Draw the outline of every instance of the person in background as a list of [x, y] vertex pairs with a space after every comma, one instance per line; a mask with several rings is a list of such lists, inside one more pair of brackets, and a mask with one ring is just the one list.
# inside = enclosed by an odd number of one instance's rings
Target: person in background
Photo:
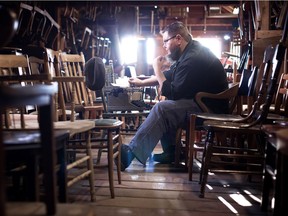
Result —
[[[154, 59], [153, 66], [155, 76], [142, 80], [135, 78], [130, 78], [130, 84], [136, 86], [146, 86], [159, 85], [162, 94], [167, 100], [161, 101], [154, 105], [145, 121], [141, 125], [128, 145], [123, 144], [121, 148], [121, 170], [124, 171], [131, 163], [135, 156], [144, 166], [160, 139], [163, 150], [163, 153], [153, 155], [154, 161], [162, 163], [170, 163], [174, 162], [175, 156], [176, 129], [180, 127], [185, 127], [187, 119], [189, 113], [197, 113], [202, 112], [195, 102], [194, 97], [196, 93], [201, 91], [213, 93], [218, 93], [228, 88], [228, 84], [225, 71], [220, 61], [210, 50], [194, 40], [186, 27], [182, 22], [174, 22], [166, 27], [162, 32], [163, 40], [163, 46], [167, 52], [167, 56], [159, 56]], [[218, 101], [207, 101], [207, 105], [216, 113], [225, 113], [228, 109], [228, 101]], [[168, 60], [171, 65], [171, 67], [163, 72], [162, 68], [166, 65]]]

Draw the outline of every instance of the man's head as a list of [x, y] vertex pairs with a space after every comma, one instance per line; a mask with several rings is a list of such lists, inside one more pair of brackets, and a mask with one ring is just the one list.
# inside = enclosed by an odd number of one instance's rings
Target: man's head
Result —
[[192, 40], [192, 37], [187, 28], [182, 22], [175, 22], [165, 27], [162, 32], [163, 40], [163, 46], [166, 50], [168, 53], [167, 57], [171, 60], [173, 61], [177, 61], [180, 57], [187, 44]]

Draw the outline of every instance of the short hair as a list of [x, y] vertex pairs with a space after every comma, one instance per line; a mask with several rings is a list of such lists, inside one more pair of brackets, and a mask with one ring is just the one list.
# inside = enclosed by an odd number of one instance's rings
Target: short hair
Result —
[[179, 20], [168, 25], [162, 30], [162, 34], [166, 32], [167, 32], [169, 36], [173, 36], [179, 34], [184, 38], [184, 40], [188, 42], [192, 40], [192, 36], [185, 25], [181, 22]]

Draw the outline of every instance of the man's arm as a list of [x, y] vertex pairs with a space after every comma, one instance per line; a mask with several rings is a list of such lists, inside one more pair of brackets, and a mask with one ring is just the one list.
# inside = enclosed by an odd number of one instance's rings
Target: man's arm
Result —
[[134, 78], [130, 78], [129, 81], [130, 85], [139, 86], [139, 87], [142, 86], [154, 86], [158, 85], [158, 82], [156, 76], [152, 76], [149, 78], [145, 79], [141, 80], [143, 79]]

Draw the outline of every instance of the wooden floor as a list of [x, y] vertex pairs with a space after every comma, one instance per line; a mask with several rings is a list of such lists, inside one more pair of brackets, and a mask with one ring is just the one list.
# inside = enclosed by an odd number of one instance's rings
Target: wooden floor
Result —
[[[116, 198], [111, 200], [109, 189], [107, 168], [95, 168], [96, 202], [92, 203], [89, 200], [89, 192], [88, 181], [85, 180], [69, 188], [69, 204], [59, 204], [57, 215], [96, 216], [122, 215], [151, 216], [165, 215], [168, 216], [223, 216], [233, 215], [258, 216], [271, 215], [271, 212], [262, 212], [260, 208], [261, 184], [261, 177], [255, 177], [253, 182], [247, 182], [246, 176], [221, 174], [213, 175], [209, 176], [205, 198], [199, 198], [199, 166], [195, 163], [193, 169], [193, 182], [188, 181], [188, 174], [184, 167], [175, 169], [172, 165], [165, 165], [156, 163], [152, 161], [148, 161], [145, 168], [135, 159], [127, 170], [122, 173], [122, 184], [118, 185], [116, 171], [114, 177]], [[19, 204], [8, 204], [8, 215], [43, 215], [44, 209], [41, 203], [34, 204], [33, 208], [25, 208]], [[157, 146], [154, 152], [161, 152], [161, 147]], [[101, 162], [105, 163], [105, 156], [103, 155]], [[126, 135], [126, 141], [130, 139]], [[21, 211], [16, 210], [21, 207]]]

